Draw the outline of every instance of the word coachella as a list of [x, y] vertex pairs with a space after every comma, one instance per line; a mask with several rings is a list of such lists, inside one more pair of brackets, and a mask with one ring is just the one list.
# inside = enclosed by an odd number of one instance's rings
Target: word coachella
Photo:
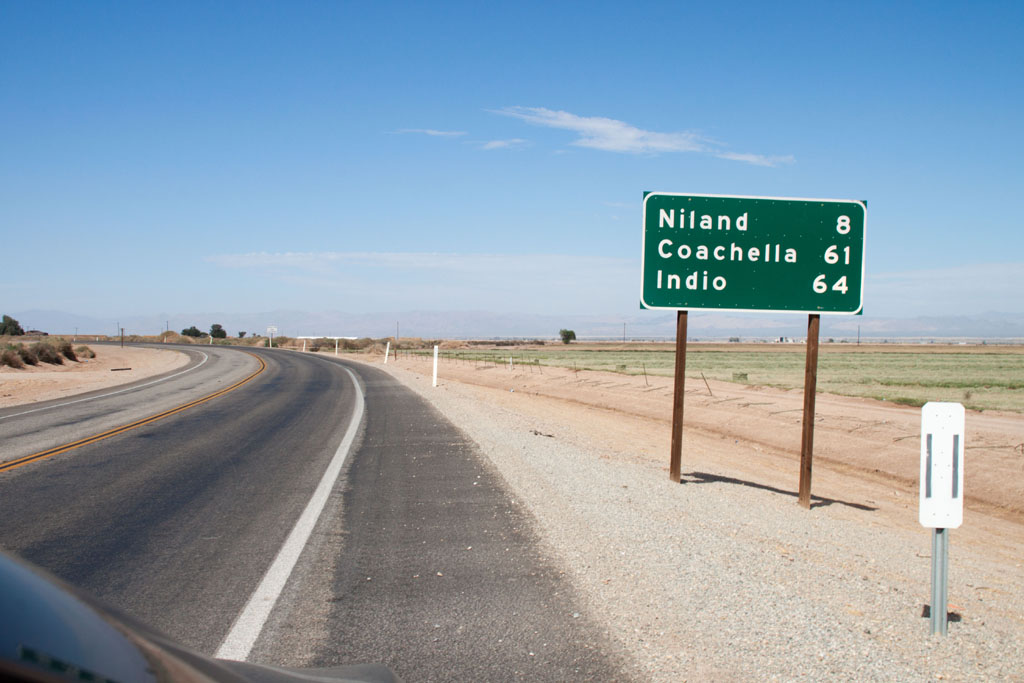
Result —
[[[783, 248], [778, 244], [765, 244], [763, 252], [760, 247], [745, 248], [733, 242], [728, 246], [722, 245], [710, 246], [702, 244], [695, 247], [685, 243], [676, 246], [672, 239], [664, 238], [658, 244], [658, 255], [664, 259], [677, 258], [683, 262], [692, 258], [697, 261], [744, 261], [770, 263], [776, 262], [797, 263], [797, 251], [792, 248]], [[690, 211], [688, 215], [685, 209], [660, 209], [659, 218], [659, 228], [675, 229], [678, 216], [678, 229], [689, 230], [693, 229], [728, 231], [734, 229], [746, 233], [748, 226], [748, 213], [743, 213], [734, 220], [728, 215], [711, 216]], [[684, 283], [688, 290], [708, 290], [709, 286], [718, 292], [724, 290], [728, 284], [724, 276], [713, 276], [709, 282], [708, 271], [703, 271], [703, 279], [699, 271], [695, 271], [684, 278], [676, 273], [665, 276], [660, 268], [657, 272], [657, 289], [681, 289]]]

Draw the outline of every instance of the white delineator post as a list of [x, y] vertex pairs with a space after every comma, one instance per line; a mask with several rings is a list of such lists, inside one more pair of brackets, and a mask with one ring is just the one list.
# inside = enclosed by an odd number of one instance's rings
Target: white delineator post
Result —
[[335, 356], [339, 355], [338, 354], [339, 346], [339, 341], [336, 337], [336, 343]]
[[965, 437], [965, 411], [960, 403], [928, 402], [922, 408], [919, 521], [923, 526], [932, 528], [932, 591], [930, 609], [931, 634], [940, 633], [947, 636], [948, 565], [949, 529], [958, 528], [962, 523]]
[[439, 346], [435, 345], [434, 350], [433, 375], [432, 386], [437, 387], [438, 360]]
[[305, 352], [306, 350], [306, 341], [304, 338], [303, 342], [303, 346], [302, 351]]
[[387, 364], [388, 360], [388, 356], [390, 355], [390, 342], [387, 342], [385, 356], [384, 360], [384, 364]]

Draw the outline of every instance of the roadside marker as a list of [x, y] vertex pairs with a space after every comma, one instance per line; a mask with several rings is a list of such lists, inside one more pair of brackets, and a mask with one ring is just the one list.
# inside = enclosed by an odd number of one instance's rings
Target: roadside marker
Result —
[[960, 403], [930, 402], [922, 406], [921, 433], [919, 520], [922, 526], [932, 528], [932, 556], [930, 622], [930, 634], [948, 635], [948, 563], [949, 529], [961, 527], [963, 516], [963, 493], [965, 414], [964, 408]]

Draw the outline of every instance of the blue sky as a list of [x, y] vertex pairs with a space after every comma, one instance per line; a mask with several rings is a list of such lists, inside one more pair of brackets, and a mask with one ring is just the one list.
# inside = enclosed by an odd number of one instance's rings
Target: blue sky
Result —
[[1024, 232], [1021, 227], [1024, 4], [1015, 2], [697, 3], [375, 3], [333, 2], [144, 3], [0, 2], [0, 228], [4, 234], [0, 309], [57, 309], [96, 316], [198, 311], [333, 310], [348, 311], [473, 310], [621, 315], [638, 313], [642, 191], [869, 200], [865, 315], [909, 317], [991, 311], [1023, 314]]

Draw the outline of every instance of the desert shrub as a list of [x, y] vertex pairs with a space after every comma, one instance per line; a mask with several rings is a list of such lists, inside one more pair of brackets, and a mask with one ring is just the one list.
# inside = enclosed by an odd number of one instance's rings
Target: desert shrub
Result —
[[23, 362], [27, 364], [35, 366], [38, 365], [39, 361], [38, 357], [34, 351], [30, 348], [19, 344], [14, 350], [16, 351]]
[[24, 363], [19, 355], [15, 350], [8, 348], [0, 352], [0, 365], [19, 369], [24, 367]]
[[81, 345], [77, 347], [76, 346], [75, 351], [77, 355], [82, 357], [91, 359], [96, 357], [96, 353], [89, 347], [84, 345]]
[[75, 351], [70, 342], [64, 341], [59, 343], [58, 348], [59, 353], [69, 360], [76, 361], [78, 360]]
[[341, 345], [342, 349], [351, 351], [356, 350], [365, 350], [374, 346], [374, 341], [369, 338], [360, 338], [353, 340], [345, 339], [341, 340]]
[[53, 364], [63, 364], [63, 358], [59, 351], [52, 345], [46, 342], [36, 342], [31, 348], [41, 362]]

